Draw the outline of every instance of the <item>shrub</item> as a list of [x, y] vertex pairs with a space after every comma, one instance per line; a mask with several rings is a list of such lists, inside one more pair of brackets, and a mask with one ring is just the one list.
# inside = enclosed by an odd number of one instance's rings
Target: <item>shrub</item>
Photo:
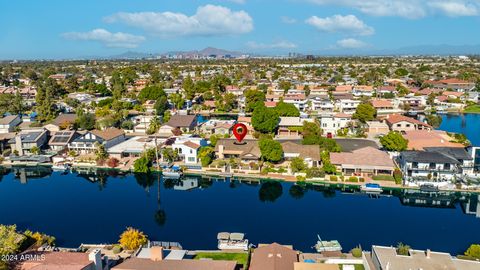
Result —
[[351, 253], [353, 257], [357, 258], [361, 258], [362, 256], [362, 249], [358, 246], [354, 248], [349, 252]]
[[398, 242], [397, 248], [397, 252], [399, 255], [403, 255], [405, 256], [409, 255], [409, 250], [412, 248], [408, 245], [404, 244], [400, 242], [399, 244]]
[[321, 178], [325, 177], [325, 173], [321, 168], [317, 167], [311, 167], [313, 168], [308, 168], [306, 171], [306, 177], [309, 178]]
[[394, 171], [394, 179], [396, 184], [402, 184], [403, 176], [402, 178], [402, 173], [400, 169], [396, 168]]
[[115, 245], [112, 250], [113, 254], [120, 254], [118, 253], [122, 252], [123, 249], [122, 248], [120, 245]]
[[361, 182], [365, 182], [365, 179], [362, 177], [360, 177], [359, 180]]
[[472, 244], [465, 253], [465, 256], [467, 256], [474, 259], [480, 259], [480, 244]]
[[330, 181], [338, 181], [338, 177], [335, 175], [331, 175], [333, 176], [330, 176], [329, 180], [330, 178]]
[[348, 179], [348, 182], [358, 182], [358, 178], [354, 176], [350, 176]]
[[116, 158], [113, 157], [107, 160], [107, 166], [111, 168], [114, 168], [118, 166], [119, 164], [119, 160]]
[[120, 235], [120, 239], [119, 242], [123, 248], [127, 249], [128, 250], [134, 250], [145, 244], [147, 241], [147, 236], [142, 232], [138, 230], [131, 227], [129, 227]]
[[299, 181], [303, 182], [304, 181], [307, 179], [303, 176], [299, 175], [297, 177], [296, 175], [296, 180]]

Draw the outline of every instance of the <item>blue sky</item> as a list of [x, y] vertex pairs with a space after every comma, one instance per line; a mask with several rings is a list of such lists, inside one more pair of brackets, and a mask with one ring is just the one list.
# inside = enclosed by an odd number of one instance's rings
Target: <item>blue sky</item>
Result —
[[66, 58], [92, 56], [108, 56], [130, 51], [153, 53], [162, 53], [167, 51], [201, 49], [208, 46], [254, 53], [283, 54], [290, 52], [319, 53], [326, 51], [372, 51], [393, 49], [410, 46], [447, 44], [452, 45], [480, 45], [480, 0], [260, 0], [180, 0], [174, 1], [152, 0], [84, 0], [78, 1], [46, 0], [14, 1], [4, 1], [0, 6], [3, 12], [0, 18], [0, 59]]

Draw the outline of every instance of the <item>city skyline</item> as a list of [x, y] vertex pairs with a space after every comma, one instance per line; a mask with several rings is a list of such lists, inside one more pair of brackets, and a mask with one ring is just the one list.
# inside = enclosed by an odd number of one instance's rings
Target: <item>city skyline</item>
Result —
[[262, 55], [283, 55], [293, 52], [308, 54], [367, 54], [414, 53], [424, 50], [426, 54], [447, 53], [446, 46], [471, 53], [476, 51], [480, 44], [480, 38], [475, 32], [479, 23], [480, 1], [446, 0], [421, 1], [415, 0], [402, 1], [392, 0], [386, 1], [370, 0], [361, 2], [346, 0], [337, 1], [323, 0], [285, 0], [279, 1], [231, 0], [189, 1], [183, 4], [161, 1], [110, 1], [98, 3], [93, 1], [71, 2], [44, 1], [10, 2], [3, 4], [7, 11], [0, 20], [4, 26], [0, 44], [0, 59], [57, 59], [111, 56], [130, 51], [146, 53], [163, 53], [171, 51], [188, 51], [211, 47]]

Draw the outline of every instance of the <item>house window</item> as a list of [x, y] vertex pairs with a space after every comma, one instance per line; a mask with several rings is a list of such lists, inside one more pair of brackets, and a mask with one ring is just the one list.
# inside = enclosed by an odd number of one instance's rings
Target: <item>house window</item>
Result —
[[429, 166], [430, 169], [436, 169], [436, 164], [434, 163], [430, 163]]
[[451, 167], [450, 164], [446, 163], [448, 164], [444, 164], [444, 169], [446, 170], [450, 170]]
[[410, 124], [406, 124], [406, 127], [410, 127]]
[[191, 162], [195, 162], [195, 157], [188, 157], [188, 161]]
[[413, 168], [418, 168], [418, 162], [413, 162], [412, 165]]

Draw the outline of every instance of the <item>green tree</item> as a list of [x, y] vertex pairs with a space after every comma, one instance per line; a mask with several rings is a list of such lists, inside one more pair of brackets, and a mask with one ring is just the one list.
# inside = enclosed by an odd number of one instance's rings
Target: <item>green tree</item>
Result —
[[286, 92], [292, 88], [292, 83], [289, 81], [282, 81], [284, 80], [280, 81], [278, 87]]
[[95, 147], [94, 153], [95, 155], [95, 159], [97, 162], [102, 164], [108, 159], [109, 155], [104, 145], [97, 142], [96, 141], [94, 145]]
[[193, 99], [195, 95], [195, 85], [190, 75], [189, 75], [183, 80], [183, 84], [182, 85], [186, 95], [186, 98], [189, 100]]
[[215, 152], [213, 148], [213, 147], [206, 146], [201, 148], [198, 153], [198, 157], [200, 160], [203, 167], [206, 167], [211, 164], [215, 157]]
[[61, 89], [54, 79], [49, 78], [38, 85], [37, 90], [36, 101], [36, 105], [38, 116], [38, 120], [43, 122], [44, 121], [52, 120], [56, 117], [57, 113], [55, 106], [55, 102], [56, 96], [62, 93]]
[[265, 106], [261, 106], [257, 108], [256, 108], [252, 115], [252, 125], [256, 131], [263, 133], [270, 133], [274, 132], [277, 127], [280, 120], [280, 119], [276, 110], [272, 108], [266, 108]]
[[138, 159], [134, 161], [134, 172], [137, 173], [142, 173], [147, 174], [145, 173], [150, 173], [150, 169], [152, 165], [152, 163], [150, 159], [144, 154]]
[[154, 116], [151, 120], [149, 124], [149, 126], [146, 132], [148, 134], [154, 134], [159, 130], [161, 125], [160, 120], [158, 117], [159, 116]]
[[142, 232], [138, 230], [131, 227], [128, 227], [120, 236], [119, 242], [122, 247], [127, 250], [135, 250], [143, 245], [147, 243], [147, 236]]
[[76, 127], [82, 129], [86, 130], [90, 130], [94, 129], [96, 121], [95, 119], [95, 115], [88, 113], [83, 112], [83, 110], [79, 109], [77, 112], [77, 117], [75, 121], [75, 123]]
[[404, 68], [398, 68], [395, 72], [396, 75], [400, 77], [403, 77], [409, 74], [408, 70], [407, 70]]
[[433, 127], [434, 128], [439, 128], [442, 122], [442, 117], [438, 115], [434, 114], [430, 114], [426, 116], [427, 123]]
[[355, 112], [352, 117], [358, 120], [363, 123], [374, 120], [376, 117], [377, 112], [376, 110], [371, 104], [367, 103], [363, 103], [358, 105]]
[[303, 159], [299, 157], [296, 157], [291, 160], [290, 166], [292, 173], [301, 172], [307, 169], [307, 165]]
[[245, 97], [246, 103], [245, 108], [246, 112], [252, 112], [257, 108], [262, 107], [264, 106], [265, 98], [265, 93], [261, 91], [249, 89], [250, 90], [245, 91]]
[[322, 131], [318, 123], [316, 122], [309, 122], [305, 121], [303, 124], [302, 134], [303, 138], [302, 140], [302, 144], [307, 145], [312, 145], [319, 144], [319, 140], [322, 136]]
[[281, 101], [276, 105], [275, 109], [280, 117], [298, 117], [300, 116], [300, 112], [295, 105], [290, 103], [286, 103], [282, 101]]
[[164, 148], [162, 152], [162, 156], [165, 161], [169, 162], [173, 162], [178, 159], [178, 153], [171, 148]]
[[157, 115], [164, 115], [164, 114], [168, 109], [169, 105], [168, 100], [166, 96], [160, 96], [156, 101], [156, 102], [154, 106]]
[[8, 226], [4, 225], [0, 225], [0, 256], [14, 254], [18, 252], [22, 243], [25, 239], [21, 234], [17, 233], [16, 229], [16, 225], [10, 225]]
[[170, 99], [171, 101], [174, 105], [176, 109], [182, 109], [185, 103], [185, 100], [182, 95], [178, 93], [173, 93], [175, 94], [170, 95]]
[[480, 244], [472, 244], [467, 250], [465, 253], [465, 256], [476, 259], [480, 259]]
[[397, 132], [391, 131], [386, 135], [380, 138], [380, 142], [384, 148], [388, 151], [403, 151], [407, 149], [408, 145], [408, 140], [404, 138], [401, 134]]
[[269, 138], [261, 138], [258, 143], [261, 153], [261, 157], [263, 161], [277, 162], [281, 161], [283, 158], [283, 150], [282, 146], [279, 142]]
[[153, 86], [148, 86], [142, 89], [138, 95], [137, 97], [141, 102], [145, 102], [147, 100], [157, 100], [161, 97], [165, 96], [166, 98], [166, 94], [163, 89], [160, 85], [151, 85]]

